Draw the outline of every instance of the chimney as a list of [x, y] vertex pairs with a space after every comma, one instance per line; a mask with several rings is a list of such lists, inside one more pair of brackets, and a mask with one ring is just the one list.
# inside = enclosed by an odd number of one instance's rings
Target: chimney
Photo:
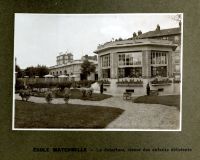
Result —
[[143, 33], [142, 32], [140, 29], [138, 32], [138, 36], [139, 36]]
[[160, 25], [158, 23], [156, 30], [156, 31], [160, 31]]
[[137, 35], [134, 31], [133, 35], [133, 39], [134, 39], [138, 36]]

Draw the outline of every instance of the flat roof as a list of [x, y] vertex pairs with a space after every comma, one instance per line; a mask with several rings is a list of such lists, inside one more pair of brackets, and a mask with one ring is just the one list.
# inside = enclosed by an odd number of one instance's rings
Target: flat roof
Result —
[[113, 41], [104, 43], [103, 45], [100, 45], [96, 48], [98, 49], [93, 52], [96, 53], [100, 52], [104, 50], [115, 48], [127, 47], [136, 46], [152, 45], [163, 46], [176, 47], [178, 46], [172, 43], [174, 42], [166, 40], [152, 39], [130, 39], [132, 40], [128, 39], [130, 40]]

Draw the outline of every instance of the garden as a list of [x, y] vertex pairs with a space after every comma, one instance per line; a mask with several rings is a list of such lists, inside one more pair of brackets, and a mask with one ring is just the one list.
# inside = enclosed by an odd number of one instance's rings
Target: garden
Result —
[[[44, 97], [48, 103], [52, 103], [50, 102], [55, 98], [64, 98], [65, 102], [68, 103], [69, 99], [79, 99], [84, 100], [97, 101], [104, 100], [104, 99], [112, 97], [111, 95], [93, 93], [93, 89], [91, 88], [91, 84], [95, 82], [93, 81], [79, 81], [77, 82], [73, 81], [59, 82], [61, 83], [49, 82], [27, 83], [24, 87], [24, 82], [20, 80], [17, 80], [15, 88], [16, 93], [20, 93], [19, 94], [22, 99], [22, 100], [29, 101], [27, 100], [31, 97], [29, 96], [40, 97]], [[98, 82], [101, 83], [103, 82]]]
[[117, 83], [116, 81], [117, 86], [130, 87], [142, 87], [143, 85], [143, 81], [139, 79], [132, 79], [126, 80], [128, 79], [122, 80], [124, 79], [120, 80], [118, 79]]
[[[15, 127], [18, 128], [105, 128], [108, 124], [119, 116], [124, 110], [117, 108], [113, 107], [101, 106], [83, 105], [77, 104], [70, 104], [69, 101], [71, 99], [77, 99], [93, 101], [100, 101], [113, 96], [104, 94], [94, 93], [91, 85], [95, 81], [81, 81], [77, 82], [69, 81], [57, 83], [50, 82], [27, 83], [24, 86], [24, 82], [18, 79], [16, 83], [15, 90], [17, 94], [21, 97], [22, 101], [18, 100], [15, 100]], [[44, 97], [47, 103], [37, 103], [29, 102], [31, 96], [36, 97]], [[56, 98], [63, 98], [65, 104], [53, 104], [52, 101]]]

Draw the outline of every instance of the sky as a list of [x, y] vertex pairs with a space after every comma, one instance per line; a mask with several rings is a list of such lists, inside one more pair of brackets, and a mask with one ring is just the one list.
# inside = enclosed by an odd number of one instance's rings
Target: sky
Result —
[[161, 29], [171, 28], [178, 27], [178, 22], [172, 19], [172, 15], [173, 16], [177, 14], [23, 14], [19, 13], [15, 14], [14, 47], [14, 54], [17, 59], [16, 63], [23, 69], [30, 66], [45, 65], [48, 67], [51, 66], [56, 65], [56, 56], [58, 56], [60, 52], [70, 52], [74, 55], [74, 59], [79, 59], [86, 54], [91, 55], [95, 55], [93, 52], [96, 50], [98, 45], [112, 40], [112, 38], [116, 39], [120, 37], [124, 39], [132, 37], [132, 34], [140, 30], [144, 33], [156, 29], [157, 24], [159, 24]]

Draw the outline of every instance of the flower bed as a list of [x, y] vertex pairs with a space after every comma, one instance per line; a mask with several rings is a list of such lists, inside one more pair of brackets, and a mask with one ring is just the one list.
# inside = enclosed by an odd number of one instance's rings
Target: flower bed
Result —
[[103, 85], [108, 86], [110, 86], [110, 81], [108, 80], [102, 80], [98, 81], [99, 84], [103, 83]]
[[154, 86], [167, 85], [171, 85], [172, 82], [173, 81], [168, 78], [156, 78], [151, 81], [151, 85]]
[[143, 85], [143, 81], [142, 80], [138, 80], [137, 78], [137, 80], [131, 79], [129, 80], [123, 80], [119, 81], [119, 79], [117, 83], [116, 81], [117, 85], [117, 86], [126, 87], [142, 87]]

